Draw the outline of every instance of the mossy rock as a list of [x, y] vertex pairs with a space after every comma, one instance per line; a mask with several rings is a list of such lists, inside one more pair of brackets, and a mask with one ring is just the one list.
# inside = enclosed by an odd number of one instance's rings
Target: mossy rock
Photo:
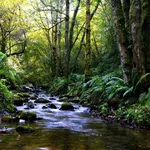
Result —
[[34, 103], [31, 101], [27, 102], [26, 104], [28, 108], [33, 108], [31, 109], [35, 108]]
[[30, 96], [30, 94], [28, 93], [17, 93], [18, 95], [19, 96], [23, 98], [29, 98]]
[[16, 117], [19, 117], [17, 118], [22, 119], [28, 121], [33, 121], [37, 119], [36, 113], [34, 112], [27, 112], [23, 111], [19, 111], [16, 113]]
[[33, 102], [36, 103], [49, 103], [50, 101], [46, 99], [42, 98], [38, 98]]
[[13, 117], [10, 115], [6, 115], [2, 117], [2, 122], [12, 122], [13, 121]]
[[16, 127], [16, 131], [20, 133], [31, 133], [35, 130], [33, 128], [25, 125], [20, 125]]
[[24, 103], [28, 101], [27, 97], [26, 99], [25, 99], [21, 97], [17, 94], [14, 94], [13, 101], [14, 105], [18, 106], [22, 106], [23, 104]]
[[74, 109], [73, 105], [67, 102], [64, 102], [61, 106], [60, 110], [69, 110], [73, 111]]
[[55, 105], [52, 103], [47, 106], [52, 109], [57, 109], [56, 105]]
[[38, 98], [38, 95], [36, 94], [32, 95], [31, 95], [30, 99], [35, 100]]

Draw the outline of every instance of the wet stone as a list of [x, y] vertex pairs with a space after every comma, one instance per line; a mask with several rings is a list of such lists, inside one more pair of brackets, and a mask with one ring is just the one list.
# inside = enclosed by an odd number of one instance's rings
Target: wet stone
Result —
[[48, 108], [55, 109], [57, 109], [56, 105], [52, 103], [50, 104], [48, 104]]
[[50, 101], [44, 98], [39, 98], [35, 100], [34, 103], [49, 103]]

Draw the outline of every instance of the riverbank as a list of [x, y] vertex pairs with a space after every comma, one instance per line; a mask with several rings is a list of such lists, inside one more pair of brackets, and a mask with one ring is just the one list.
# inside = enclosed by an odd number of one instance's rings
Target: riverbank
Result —
[[82, 75], [74, 74], [69, 76], [68, 79], [64, 78], [55, 79], [49, 91], [54, 94], [62, 95], [67, 97], [67, 101], [76, 101], [80, 103], [81, 105], [90, 107], [91, 113], [91, 114], [95, 116], [99, 116], [104, 119], [104, 121], [109, 123], [114, 122], [120, 123], [120, 124], [130, 128], [137, 129], [149, 129], [150, 125], [150, 89], [144, 92], [145, 91], [138, 91], [138, 86], [142, 80], [143, 78], [132, 87], [125, 85], [123, 79], [122, 79], [118, 77], [113, 77], [113, 73], [102, 76], [94, 76], [86, 82], [84, 80], [84, 76]]

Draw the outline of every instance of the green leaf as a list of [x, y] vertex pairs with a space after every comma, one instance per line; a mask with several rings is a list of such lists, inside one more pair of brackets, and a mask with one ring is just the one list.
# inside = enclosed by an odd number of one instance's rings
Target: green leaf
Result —
[[133, 88], [135, 87], [130, 87], [123, 95], [123, 97], [127, 96], [128, 94], [133, 92]]
[[135, 91], [140, 83], [148, 76], [150, 76], [150, 73], [147, 73], [142, 76], [141, 77], [137, 83], [136, 84], [134, 90]]

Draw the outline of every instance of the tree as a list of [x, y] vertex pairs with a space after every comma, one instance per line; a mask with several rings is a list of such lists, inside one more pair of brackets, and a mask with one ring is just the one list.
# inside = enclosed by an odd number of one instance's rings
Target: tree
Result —
[[90, 69], [91, 65], [91, 52], [90, 37], [90, 29], [91, 31], [90, 26], [90, 15], [91, 17], [90, 10], [90, 0], [86, 0], [86, 33], [85, 31], [86, 35], [86, 40], [85, 55], [85, 81], [88, 80], [91, 75], [91, 69], [90, 71], [91, 67]]
[[67, 0], [65, 1], [66, 5], [66, 9], [65, 24], [65, 43], [64, 58], [64, 76], [67, 77], [68, 77], [69, 69], [69, 63], [70, 57], [69, 42], [69, 9], [70, 3], [69, 5], [69, 0]]
[[22, 9], [22, 5], [23, 7], [25, 3], [22, 3], [24, 2], [17, 0], [18, 1], [14, 1], [10, 4], [9, 5], [9, 1], [6, 1], [2, 0], [1, 4], [0, 5], [1, 12], [0, 13], [0, 50], [8, 56], [17, 55], [22, 54], [25, 50], [27, 42], [26, 36], [27, 28], [22, 22], [24, 21], [22, 17], [26, 15]]
[[[130, 84], [131, 80], [131, 74], [132, 72], [136, 72], [137, 76], [137, 80], [144, 74], [149, 72], [150, 70], [149, 62], [150, 52], [150, 44], [148, 44], [150, 41], [150, 28], [149, 24], [150, 20], [149, 18], [150, 16], [148, 12], [150, 9], [150, 3], [149, 1], [139, 0], [129, 0], [125, 1], [117, 0], [111, 0], [113, 10], [114, 14], [114, 19], [116, 27], [116, 31], [118, 36], [118, 45], [120, 50], [122, 67], [124, 78], [125, 83]], [[146, 83], [146, 87], [150, 86]]]

